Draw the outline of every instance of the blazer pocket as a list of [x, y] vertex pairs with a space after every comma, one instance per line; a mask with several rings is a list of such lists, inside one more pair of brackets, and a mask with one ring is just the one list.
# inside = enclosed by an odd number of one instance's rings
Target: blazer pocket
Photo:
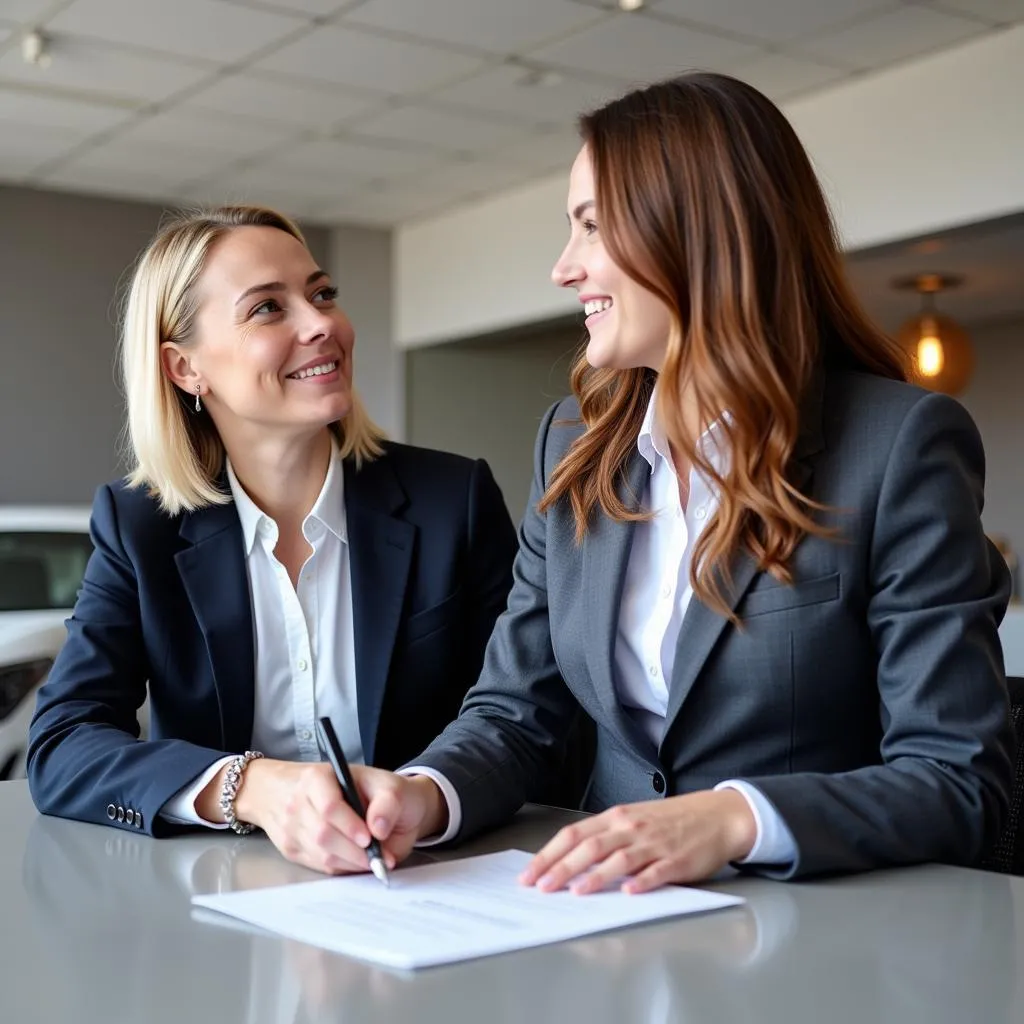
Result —
[[462, 601], [461, 588], [440, 603], [415, 613], [406, 619], [402, 635], [405, 643], [411, 643], [421, 639], [445, 626], [458, 612]]
[[769, 585], [748, 591], [739, 610], [740, 619], [762, 614], [829, 602], [838, 599], [840, 592], [840, 573], [833, 573], [822, 577], [800, 581], [791, 586], [779, 583], [770, 577], [764, 577], [773, 581]]

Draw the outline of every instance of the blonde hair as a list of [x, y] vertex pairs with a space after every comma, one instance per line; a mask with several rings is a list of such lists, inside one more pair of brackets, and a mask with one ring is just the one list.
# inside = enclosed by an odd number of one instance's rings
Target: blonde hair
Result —
[[[210, 415], [191, 411], [189, 397], [164, 375], [160, 349], [164, 342], [186, 344], [191, 340], [198, 310], [197, 285], [212, 245], [235, 227], [260, 226], [282, 230], [306, 246], [301, 230], [289, 218], [273, 210], [254, 206], [223, 206], [207, 210], [179, 213], [160, 228], [135, 265], [122, 318], [119, 359], [127, 403], [126, 446], [131, 468], [127, 478], [131, 487], [146, 487], [166, 512], [172, 515], [230, 502], [230, 494], [217, 484], [224, 470], [225, 449]], [[382, 454], [384, 434], [372, 421], [356, 393], [345, 419], [331, 425], [343, 458], [351, 458], [357, 466]]]

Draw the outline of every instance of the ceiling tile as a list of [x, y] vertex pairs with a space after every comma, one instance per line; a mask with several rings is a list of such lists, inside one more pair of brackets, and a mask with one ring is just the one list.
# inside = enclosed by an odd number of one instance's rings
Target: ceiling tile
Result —
[[90, 168], [78, 166], [74, 168], [63, 168], [45, 178], [43, 183], [47, 187], [55, 187], [122, 198], [143, 199], [150, 201], [170, 198], [175, 192], [173, 178], [155, 178], [151, 172], [141, 172], [121, 167]]
[[745, 0], [659, 0], [651, 10], [655, 14], [668, 14], [708, 26], [776, 43], [808, 36], [893, 6], [893, 0], [789, 0], [772, 0], [768, 3]]
[[20, 23], [35, 23], [46, 11], [54, 6], [54, 0], [3, 0], [0, 12], [4, 20]]
[[259, 67], [328, 82], [383, 91], [392, 94], [418, 92], [473, 71], [482, 63], [477, 59], [427, 46], [416, 45], [375, 36], [350, 28], [323, 26], [311, 34], [283, 48], [258, 62]]
[[449, 162], [434, 170], [416, 176], [412, 185], [426, 195], [442, 196], [495, 194], [508, 190], [533, 178], [537, 175], [520, 164], [491, 158], [485, 161], [467, 161]]
[[387, 193], [361, 192], [345, 197], [332, 207], [325, 209], [324, 213], [331, 223], [342, 224], [363, 224], [369, 226], [387, 227], [414, 220], [452, 205], [453, 200], [445, 200], [411, 189], [404, 192]]
[[18, 50], [10, 49], [0, 55], [0, 80], [21, 82], [46, 87], [54, 86], [116, 96], [125, 101], [159, 101], [202, 80], [210, 71], [204, 67], [154, 55], [141, 56], [117, 47], [79, 37], [61, 36], [53, 43], [51, 64], [44, 69], [24, 63]]
[[88, 137], [88, 133], [79, 129], [38, 125], [12, 125], [0, 123], [0, 179], [23, 178], [33, 169], [63, 156], [71, 151]]
[[622, 85], [584, 81], [565, 75], [558, 81], [548, 85], [527, 86], [520, 84], [527, 72], [526, 68], [509, 65], [504, 65], [486, 71], [474, 77], [431, 95], [431, 100], [479, 110], [517, 116], [534, 124], [572, 120], [581, 112], [617, 95], [622, 91]]
[[352, 125], [352, 130], [360, 136], [419, 143], [453, 151], [475, 151], [492, 149], [523, 135], [527, 130], [524, 126], [469, 113], [462, 115], [420, 106], [411, 106], [389, 111], [365, 120], [361, 119]]
[[936, 0], [934, 6], [944, 9], [952, 13], [963, 13], [977, 16], [998, 24], [1010, 24], [1024, 20], [1024, 0]]
[[219, 78], [203, 91], [193, 95], [182, 107], [195, 107], [231, 114], [276, 121], [310, 129], [326, 130], [373, 105], [376, 101], [368, 96], [342, 92], [337, 89], [292, 80], [288, 81], [251, 72], [243, 72]]
[[573, 126], [567, 126], [562, 130], [534, 134], [511, 146], [489, 155], [488, 159], [493, 160], [500, 156], [511, 162], [540, 173], [563, 171], [567, 182], [569, 171], [581, 147], [580, 137]]
[[407, 33], [442, 43], [462, 44], [504, 54], [516, 52], [594, 22], [605, 15], [566, 0], [517, 0], [513, 2], [483, 3], [479, 0], [434, 0], [411, 3], [407, 0], [370, 0], [345, 17], [344, 21]]
[[780, 54], [768, 54], [750, 63], [739, 64], [734, 72], [736, 76], [763, 92], [777, 102], [807, 91], [819, 88], [848, 76], [850, 72], [807, 60], [799, 59]]
[[0, 87], [0, 131], [6, 139], [10, 133], [25, 125], [52, 128], [65, 128], [77, 131], [84, 135], [110, 128], [132, 116], [131, 111], [92, 103], [55, 99], [15, 88], [10, 89]]
[[47, 24], [55, 32], [68, 32], [192, 57], [203, 58], [223, 64], [245, 58], [303, 25], [305, 19], [251, 8], [241, 13], [237, 7], [214, 0], [97, 0], [77, 0], [70, 7]]
[[352, 0], [257, 0], [251, 3], [247, 0], [221, 0], [240, 6], [250, 6], [266, 8], [282, 8], [306, 15], [324, 16], [331, 15], [345, 7], [351, 5]]
[[863, 69], [877, 68], [958, 42], [987, 31], [981, 23], [921, 7], [900, 8], [838, 32], [821, 36], [805, 43], [802, 48], [810, 55], [816, 55]]
[[231, 154], [207, 148], [184, 145], [166, 140], [129, 140], [123, 137], [116, 137], [73, 158], [52, 172], [55, 179], [58, 174], [65, 178], [79, 172], [84, 176], [108, 173], [125, 179], [150, 180], [155, 192], [190, 180], [209, 176], [221, 171], [235, 159]]
[[293, 175], [311, 182], [331, 183], [340, 177], [361, 182], [374, 179], [391, 179], [411, 175], [442, 162], [440, 157], [427, 151], [403, 152], [353, 141], [327, 139], [315, 141], [292, 147], [280, 154], [262, 161], [252, 173], [266, 169], [270, 174]]
[[322, 219], [322, 209], [337, 204], [342, 194], [335, 189], [326, 188], [319, 190], [304, 185], [297, 187], [288, 182], [263, 180], [232, 175], [222, 179], [216, 177], [200, 185], [189, 187], [184, 193], [193, 202], [208, 206], [231, 204], [249, 204], [265, 206], [282, 212], [292, 217]]
[[130, 145], [147, 145], [152, 142], [164, 145], [206, 150], [238, 158], [245, 157], [273, 147], [286, 145], [300, 133], [298, 126], [260, 121], [190, 108], [177, 107], [135, 122], [117, 137]]
[[596, 74], [610, 75], [632, 82], [646, 82], [672, 76], [690, 67], [718, 70], [728, 68], [756, 53], [756, 48], [733, 40], [693, 30], [678, 24], [660, 21], [645, 17], [622, 15], [584, 30], [559, 43], [532, 51], [530, 55], [549, 63]]

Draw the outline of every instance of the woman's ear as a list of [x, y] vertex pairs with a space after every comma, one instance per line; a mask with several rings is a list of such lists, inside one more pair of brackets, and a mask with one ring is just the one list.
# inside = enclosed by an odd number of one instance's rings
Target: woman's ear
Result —
[[195, 394], [197, 385], [201, 385], [201, 377], [193, 368], [189, 356], [184, 352], [174, 342], [165, 342], [161, 345], [160, 352], [161, 364], [165, 376], [180, 389], [190, 395]]

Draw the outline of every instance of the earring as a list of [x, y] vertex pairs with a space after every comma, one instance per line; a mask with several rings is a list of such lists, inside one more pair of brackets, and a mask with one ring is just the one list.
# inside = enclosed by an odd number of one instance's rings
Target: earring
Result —
[[197, 383], [196, 388], [195, 410], [196, 414], [202, 411], [202, 408], [200, 400], [201, 389], [201, 385]]

